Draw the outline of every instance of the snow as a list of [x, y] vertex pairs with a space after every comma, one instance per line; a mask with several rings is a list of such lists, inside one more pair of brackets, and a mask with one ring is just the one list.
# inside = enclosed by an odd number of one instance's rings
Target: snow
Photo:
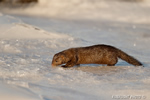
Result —
[[[149, 100], [150, 90], [149, 84], [150, 84], [150, 46], [149, 48], [150, 36], [149, 32], [150, 30], [150, 16], [148, 12], [150, 8], [148, 0], [141, 2], [127, 2], [95, 0], [93, 2], [89, 0], [72, 0], [69, 2], [65, 0], [61, 6], [62, 0], [41, 0], [39, 4], [22, 9], [17, 8], [15, 9], [5, 8], [1, 9], [0, 18], [0, 97], [4, 100], [10, 100], [10, 98], [16, 100], [107, 100], [120, 99], [124, 100], [131, 99]], [[54, 54], [70, 47], [77, 47], [90, 45], [94, 44], [109, 44], [119, 48], [141, 61], [145, 67], [135, 67], [121, 60], [115, 66], [111, 67], [102, 65], [96, 65], [92, 64], [86, 65], [81, 65], [81, 67], [76, 67], [68, 69], [64, 69], [59, 67], [55, 68], [51, 67], [52, 58]], [[75, 8], [74, 4], [79, 4], [79, 8]], [[44, 11], [39, 12], [39, 8]], [[29, 12], [32, 10], [36, 12]], [[14, 15], [8, 15], [10, 14], [16, 14]], [[94, 16], [88, 16], [92, 14]]]
[[[142, 2], [131, 2], [135, 0], [132, 0], [130, 3], [130, 0], [121, 0], [118, 2], [119, 0], [62, 0], [39, 0], [39, 3], [37, 4], [31, 4], [26, 7], [26, 6], [21, 7], [18, 9], [10, 9], [13, 7], [7, 8], [2, 6], [1, 8], [4, 13], [25, 15], [36, 16], [40, 16], [48, 18], [50, 17], [54, 18], [77, 19], [83, 19], [81, 20], [89, 19], [87, 20], [98, 19], [109, 20], [113, 21], [114, 19], [117, 21], [125, 22], [144, 23], [149, 23], [150, 21], [149, 17], [150, 15], [149, 11], [150, 9], [150, 0], [138, 0]], [[31, 10], [32, 8], [32, 12]]]
[[[32, 39], [37, 38], [69, 38], [69, 36], [65, 35], [61, 35], [61, 36], [57, 34], [51, 33], [47, 34], [45, 31], [41, 30], [38, 28], [28, 25], [27, 25], [23, 23], [19, 23], [15, 24], [13, 26], [13, 23], [11, 27], [10, 25], [10, 29], [3, 32], [2, 32], [0, 37], [3, 38], [12, 38], [10, 39], [15, 38], [23, 39], [28, 38]], [[11, 31], [13, 33], [12, 35], [8, 33]], [[3, 27], [6, 29], [8, 26]], [[30, 31], [31, 33], [28, 32]], [[34, 33], [34, 34], [30, 34], [33, 33]], [[2, 29], [1, 31], [3, 31]], [[16, 31], [17, 29], [17, 33]], [[25, 31], [22, 31], [23, 30]], [[35, 34], [36, 33], [36, 36]]]
[[23, 88], [15, 87], [11, 87], [5, 84], [0, 84], [0, 89], [1, 87], [0, 94], [1, 99], [6, 100], [10, 100], [10, 98], [13, 100], [40, 100], [40, 98], [38, 97], [33, 93], [29, 90]]

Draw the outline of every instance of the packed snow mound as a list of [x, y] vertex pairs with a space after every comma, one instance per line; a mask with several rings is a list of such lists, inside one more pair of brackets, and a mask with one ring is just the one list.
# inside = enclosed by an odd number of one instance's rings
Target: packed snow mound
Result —
[[69, 36], [61, 34], [61, 35], [56, 34], [58, 33], [49, 33], [36, 27], [22, 23], [15, 23], [17, 24], [13, 24], [9, 26], [3, 26], [3, 29], [0, 30], [0, 38], [15, 39], [15, 38], [24, 39], [34, 39], [38, 38], [40, 39], [45, 38], [49, 39], [47, 38], [70, 38]]
[[72, 37], [65, 34], [50, 33], [43, 30], [37, 27], [26, 24], [21, 21], [21, 20], [14, 17], [5, 15], [1, 15], [0, 18], [0, 22], [5, 24], [2, 25], [1, 23], [0, 28], [0, 38], [11, 39], [37, 39], [35, 38], [44, 39], [53, 39], [51, 38], [56, 39], [70, 38]]

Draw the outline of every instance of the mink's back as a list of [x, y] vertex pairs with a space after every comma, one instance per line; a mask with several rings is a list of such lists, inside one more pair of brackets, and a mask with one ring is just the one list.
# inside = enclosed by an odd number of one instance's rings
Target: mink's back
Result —
[[98, 45], [90, 46], [86, 47], [74, 48], [75, 49], [78, 60], [77, 59], [77, 64], [88, 64], [92, 63], [101, 64], [107, 64], [108, 61], [108, 59], [109, 61], [112, 56], [117, 57], [117, 49], [115, 47], [107, 45], [105, 45], [101, 44], [103, 45]]

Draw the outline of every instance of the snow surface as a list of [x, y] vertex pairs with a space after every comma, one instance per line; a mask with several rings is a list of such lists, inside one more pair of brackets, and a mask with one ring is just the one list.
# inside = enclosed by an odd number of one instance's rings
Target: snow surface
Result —
[[[149, 1], [147, 0], [143, 2], [124, 2], [114, 1], [116, 2], [94, 0], [93, 2], [90, 0], [72, 0], [67, 4], [68, 0], [65, 0], [62, 5], [60, 0], [41, 0], [39, 4], [22, 9], [18, 8], [13, 9], [7, 8], [1, 9], [4, 14], [0, 13], [0, 97], [4, 100], [80, 100], [112, 100], [121, 98], [123, 100], [131, 99], [142, 100], [150, 100], [150, 94], [150, 56], [150, 16], [148, 12], [150, 11]], [[94, 44], [109, 44], [119, 48], [133, 56], [142, 62], [145, 67], [135, 67], [121, 60], [120, 59], [116, 66], [112, 67], [91, 64], [87, 65], [83, 65], [80, 67], [76, 67], [68, 69], [59, 68], [51, 68], [51, 61], [54, 54], [67, 48], [92, 45]], [[79, 4], [79, 8], [75, 8], [74, 4]], [[30, 13], [28, 9], [35, 11], [35, 12]], [[52, 5], [53, 10], [49, 10], [51, 5]], [[17, 15], [7, 15], [9, 14], [15, 14]], [[30, 18], [26, 16], [30, 14]], [[39, 12], [40, 9], [44, 11]], [[53, 4], [49, 4], [50, 1]], [[88, 16], [92, 14], [94, 16]]]

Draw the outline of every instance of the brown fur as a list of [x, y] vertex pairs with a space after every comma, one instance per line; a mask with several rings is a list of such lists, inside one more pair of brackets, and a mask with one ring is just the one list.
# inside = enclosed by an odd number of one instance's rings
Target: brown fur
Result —
[[137, 60], [131, 56], [120, 50], [112, 46], [107, 45], [102, 45], [104, 44], [100, 45], [97, 45], [85, 47], [73, 48], [68, 49], [58, 53], [54, 55], [52, 63], [52, 66], [57, 66], [63, 64], [67, 64], [61, 67], [73, 67], [74, 65], [85, 64], [107, 64], [109, 66], [113, 66], [118, 62], [118, 58], [122, 58], [120, 59], [124, 60], [129, 63], [136, 66], [142, 66], [142, 64]]

